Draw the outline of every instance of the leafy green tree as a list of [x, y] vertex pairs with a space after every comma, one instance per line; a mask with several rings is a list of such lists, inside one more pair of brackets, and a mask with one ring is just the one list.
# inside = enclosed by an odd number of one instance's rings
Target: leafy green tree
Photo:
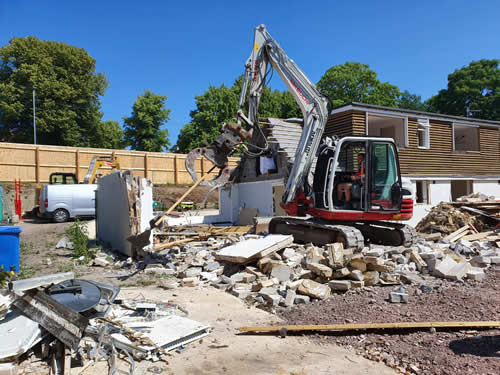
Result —
[[93, 143], [93, 147], [100, 148], [116, 149], [120, 149], [125, 148], [124, 133], [118, 122], [109, 120], [108, 121], [100, 122], [98, 123]]
[[133, 106], [133, 110], [130, 117], [124, 117], [125, 139], [126, 143], [131, 146], [135, 150], [143, 151], [160, 152], [167, 148], [170, 144], [168, 137], [168, 129], [160, 129], [169, 119], [170, 110], [165, 107], [167, 96], [158, 95], [146, 89], [144, 94], [138, 97]]
[[[210, 86], [208, 90], [202, 95], [195, 96], [196, 104], [196, 109], [190, 112], [191, 122], [185, 125], [181, 130], [176, 145], [171, 149], [175, 152], [188, 152], [197, 147], [207, 144], [211, 144], [221, 132], [222, 124], [225, 122], [235, 121], [236, 113], [238, 107], [243, 77], [239, 76], [235, 81], [231, 88], [223, 84], [219, 87]], [[262, 118], [268, 117], [289, 118], [302, 116], [300, 110], [292, 96], [287, 91], [285, 93], [265, 87], [263, 91], [259, 108], [259, 116]], [[248, 103], [244, 103], [244, 108], [248, 108]]]
[[0, 140], [15, 142], [33, 142], [33, 120], [32, 91], [36, 89], [36, 109], [37, 143], [78, 146], [92, 146], [93, 136], [101, 119], [99, 96], [103, 96], [108, 83], [104, 75], [96, 72], [94, 59], [84, 50], [61, 42], [42, 41], [32, 35], [24, 38], [12, 38], [8, 44], [0, 48]]
[[440, 90], [438, 94], [427, 101], [432, 111], [451, 115], [479, 117], [483, 119], [494, 120], [500, 120], [500, 71], [499, 66], [500, 60], [496, 59], [489, 60], [483, 59], [478, 61], [473, 61], [469, 65], [456, 70], [452, 73], [448, 75], [448, 84], [447, 89]]
[[397, 87], [388, 83], [383, 83], [378, 80], [377, 73], [369, 69], [369, 65], [356, 62], [346, 62], [345, 64], [333, 66], [327, 70], [318, 83], [317, 86], [324, 94], [328, 96], [332, 107], [339, 106], [351, 102], [357, 102], [396, 107], [400, 92]]
[[427, 105], [422, 101], [421, 97], [415, 94], [411, 94], [409, 91], [405, 90], [406, 91], [402, 92], [397, 101], [397, 107], [399, 108], [420, 111], [427, 111], [428, 109]]

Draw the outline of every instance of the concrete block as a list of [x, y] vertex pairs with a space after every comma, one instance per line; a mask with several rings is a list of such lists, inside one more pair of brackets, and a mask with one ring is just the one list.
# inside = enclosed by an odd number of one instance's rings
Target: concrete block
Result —
[[214, 271], [220, 267], [221, 267], [220, 263], [216, 261], [215, 262], [211, 262], [204, 266], [203, 269], [206, 272], [210, 272]]
[[373, 286], [378, 284], [379, 282], [379, 272], [377, 271], [368, 271], [363, 274], [364, 278], [363, 280], [365, 284], [365, 286]]
[[491, 264], [496, 264], [494, 265], [500, 264], [500, 256], [494, 256], [490, 257], [490, 260]]
[[295, 300], [295, 304], [299, 305], [300, 304], [305, 304], [310, 303], [310, 297], [305, 295], [296, 295]]
[[284, 282], [292, 279], [292, 270], [287, 266], [283, 264], [281, 264], [272, 268], [271, 273], [271, 277], [274, 277], [281, 281], [279, 282]]
[[470, 264], [475, 267], [479, 267], [484, 268], [488, 267], [491, 263], [491, 258], [486, 256], [475, 256], [470, 260]]
[[313, 298], [324, 299], [329, 297], [331, 293], [331, 289], [326, 285], [315, 282], [311, 280], [303, 280], [297, 291], [302, 294], [307, 295]]
[[362, 272], [365, 272], [367, 269], [367, 265], [363, 258], [360, 256], [356, 255], [350, 260], [349, 265], [349, 267], [353, 268]]
[[247, 298], [250, 294], [250, 290], [245, 288], [232, 288], [230, 293], [234, 296], [239, 298], [243, 299]]
[[333, 272], [332, 268], [329, 267], [325, 265], [317, 263], [310, 263], [307, 268], [317, 275], [324, 278], [328, 279], [332, 277]]
[[354, 288], [361, 288], [365, 286], [364, 281], [360, 281], [352, 280], [351, 283], [351, 287]]
[[327, 256], [328, 264], [333, 268], [339, 268], [344, 266], [344, 252], [343, 244], [341, 243], [334, 243], [330, 244], [326, 244], [326, 255]]
[[252, 274], [244, 272], [240, 274], [242, 275], [242, 281], [245, 283], [251, 283], [256, 280], [256, 276]]
[[191, 277], [195, 277], [200, 275], [202, 271], [202, 268], [200, 267], [193, 267], [186, 269], [183, 273], [184, 277], [190, 278]]
[[383, 248], [375, 248], [368, 250], [365, 254], [365, 256], [379, 257], [383, 257], [385, 252]]
[[408, 294], [406, 293], [390, 292], [389, 299], [391, 303], [408, 303]]
[[358, 270], [352, 270], [349, 276], [352, 280], [358, 281], [362, 281], [364, 280], [364, 276], [362, 271]]
[[486, 276], [482, 268], [476, 267], [471, 267], [466, 276], [467, 278], [476, 281], [480, 281], [484, 280]]
[[288, 260], [296, 256], [296, 253], [294, 249], [290, 248], [285, 248], [285, 249], [282, 254], [282, 258], [286, 260]]
[[286, 295], [284, 304], [288, 307], [293, 306], [296, 297], [296, 293], [295, 290], [291, 289], [289, 289], [286, 291]]
[[351, 287], [351, 281], [347, 280], [330, 280], [328, 284], [332, 291], [346, 291], [350, 289]]
[[334, 271], [332, 278], [337, 279], [345, 278], [346, 277], [350, 275], [350, 273], [349, 269], [344, 267], [344, 268], [339, 269]]
[[308, 249], [305, 259], [306, 266], [312, 263], [318, 263], [322, 262], [326, 259], [323, 255], [323, 251], [319, 248], [313, 246]]

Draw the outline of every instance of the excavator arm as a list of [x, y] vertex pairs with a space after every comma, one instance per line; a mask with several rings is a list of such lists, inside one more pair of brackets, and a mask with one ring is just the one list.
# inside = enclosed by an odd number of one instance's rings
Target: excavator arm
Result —
[[[258, 121], [258, 111], [263, 89], [266, 83], [269, 64], [277, 72], [298, 104], [303, 114], [303, 131], [296, 151], [294, 164], [290, 173], [282, 200], [283, 205], [288, 204], [294, 200], [299, 188], [303, 188], [307, 183], [307, 178], [322, 137], [328, 114], [327, 107], [327, 100], [296, 64], [285, 53], [267, 31], [264, 25], [260, 25], [255, 30], [253, 49], [245, 65], [244, 79], [237, 114], [237, 123], [224, 124], [222, 133], [211, 146], [196, 149], [191, 152], [186, 161], [186, 167], [196, 182], [196, 175], [193, 167], [195, 157], [203, 155], [217, 166], [222, 169], [227, 167], [227, 158], [234, 148], [250, 138], [254, 132], [261, 131]], [[248, 145], [250, 155], [257, 156], [263, 152], [268, 147], [259, 147], [255, 145]], [[242, 108], [247, 98], [248, 91], [248, 115], [245, 115]]]

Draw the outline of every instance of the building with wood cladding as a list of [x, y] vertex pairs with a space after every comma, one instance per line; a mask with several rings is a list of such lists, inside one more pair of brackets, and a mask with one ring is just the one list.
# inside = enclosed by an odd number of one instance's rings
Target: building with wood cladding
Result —
[[[415, 202], [414, 217], [409, 224], [415, 224], [426, 214], [430, 207], [440, 203], [454, 200], [461, 196], [475, 192], [500, 197], [500, 122], [416, 111], [358, 103], [350, 103], [331, 110], [325, 129], [324, 136], [334, 136], [363, 135], [389, 137], [394, 139], [397, 144], [402, 175], [411, 180], [415, 194]], [[240, 165], [242, 169], [237, 183], [232, 185], [232, 192], [222, 199], [221, 206], [232, 200], [230, 220], [236, 222], [241, 208], [256, 208], [260, 216], [283, 215], [279, 205], [286, 181], [288, 167], [293, 161], [295, 153], [302, 131], [299, 119], [283, 120], [269, 118], [262, 125], [273, 154], [276, 169], [263, 174], [261, 170], [263, 156], [260, 160], [244, 158]]]

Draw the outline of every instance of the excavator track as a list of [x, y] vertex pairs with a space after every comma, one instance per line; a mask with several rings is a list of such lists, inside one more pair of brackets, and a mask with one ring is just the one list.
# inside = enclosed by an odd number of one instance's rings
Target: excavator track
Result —
[[360, 230], [352, 226], [346, 225], [335, 225], [327, 224], [299, 217], [286, 217], [274, 217], [269, 224], [269, 233], [292, 234], [296, 242], [307, 243], [314, 243], [315, 245], [322, 246], [329, 243], [342, 242], [345, 248], [354, 248], [360, 250], [364, 247], [364, 239]]
[[366, 222], [362, 223], [340, 222], [334, 225], [310, 218], [296, 217], [285, 217], [274, 217], [269, 224], [269, 233], [292, 234], [296, 242], [305, 243], [311, 242], [318, 246], [322, 246], [329, 243], [338, 242], [342, 242], [345, 248], [352, 248], [360, 250], [365, 246], [365, 242], [389, 246], [402, 246], [409, 247], [416, 243], [417, 234], [413, 228], [404, 224], [388, 222]]

